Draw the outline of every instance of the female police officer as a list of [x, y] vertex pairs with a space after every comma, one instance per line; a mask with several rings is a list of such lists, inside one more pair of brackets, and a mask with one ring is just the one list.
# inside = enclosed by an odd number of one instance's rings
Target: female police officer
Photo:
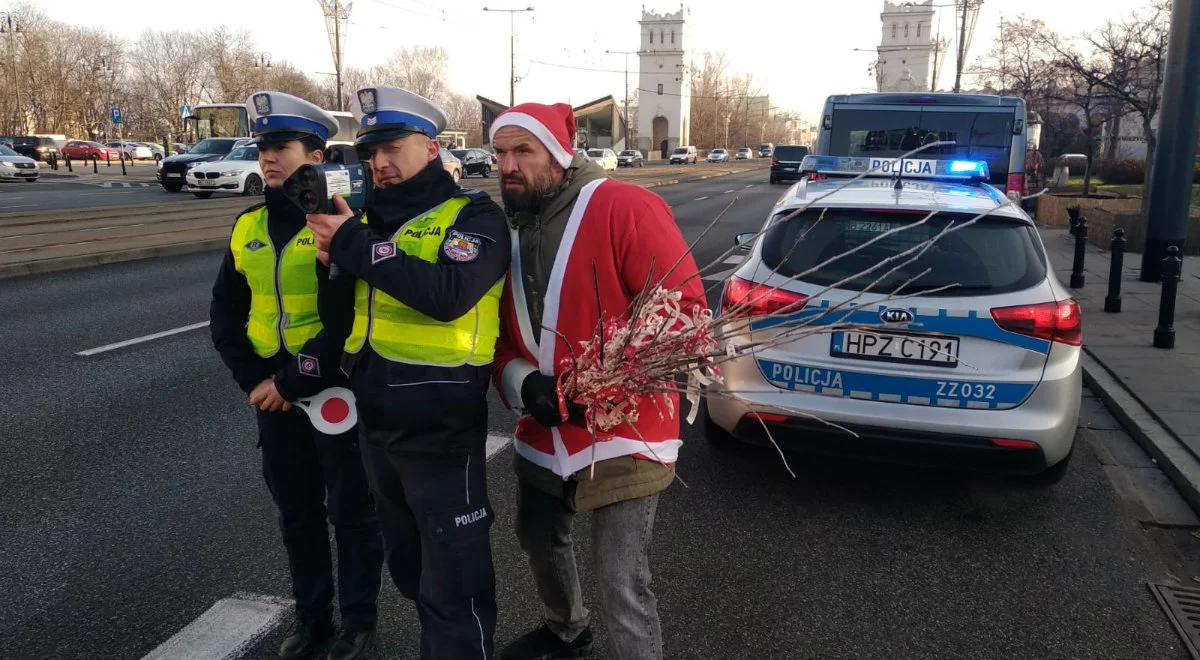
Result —
[[355, 431], [332, 437], [316, 431], [300, 411], [291, 409], [289, 402], [339, 383], [338, 361], [351, 318], [318, 311], [318, 303], [335, 296], [331, 288], [345, 285], [328, 279], [328, 269], [317, 263], [317, 248], [302, 211], [282, 196], [282, 183], [304, 163], [320, 163], [327, 137], [338, 129], [334, 116], [307, 101], [277, 92], [259, 92], [248, 98], [266, 191], [266, 201], [241, 212], [234, 226], [225, 259], [214, 285], [210, 313], [213, 344], [256, 410], [264, 479], [279, 512], [279, 523], [288, 557], [298, 622], [279, 649], [281, 658], [308, 657], [334, 634], [331, 612], [334, 584], [327, 521], [334, 526], [338, 556], [337, 589], [343, 631], [327, 657], [340, 660], [359, 657], [370, 643], [374, 630], [383, 554], [379, 525], [371, 504]]

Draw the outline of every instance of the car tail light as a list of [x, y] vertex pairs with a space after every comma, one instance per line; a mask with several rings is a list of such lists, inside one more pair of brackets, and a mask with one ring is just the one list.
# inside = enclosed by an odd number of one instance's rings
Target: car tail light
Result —
[[772, 157], [771, 162], [771, 166], [773, 167], [778, 165], [778, 161], [776, 158]]
[[1037, 449], [1038, 445], [1034, 442], [1025, 440], [1014, 440], [1010, 439], [992, 438], [991, 443], [998, 448], [1011, 449]]
[[1006, 191], [1011, 197], [1014, 192], [1019, 196], [1023, 196], [1027, 193], [1025, 185], [1025, 175], [1022, 173], [1010, 173], [1007, 178]]
[[732, 276], [725, 286], [722, 303], [722, 311], [729, 316], [746, 318], [766, 316], [779, 312], [790, 313], [800, 312], [809, 298], [804, 295], [765, 286]]
[[1082, 342], [1081, 314], [1077, 302], [1071, 298], [1062, 301], [1023, 306], [993, 308], [990, 313], [999, 327], [1015, 333], [1074, 346], [1080, 346]]

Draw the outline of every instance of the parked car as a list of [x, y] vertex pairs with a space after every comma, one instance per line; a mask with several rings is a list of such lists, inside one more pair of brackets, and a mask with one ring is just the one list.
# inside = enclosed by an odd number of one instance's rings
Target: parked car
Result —
[[162, 145], [151, 142], [135, 142], [133, 143], [145, 147], [151, 151], [151, 157], [155, 160], [161, 160], [165, 155]]
[[644, 158], [641, 152], [637, 150], [622, 150], [617, 156], [617, 163], [618, 167], [644, 167]]
[[495, 165], [495, 157], [481, 149], [473, 149], [454, 149], [450, 151], [455, 157], [459, 159], [462, 165], [464, 175], [470, 175], [477, 174], [483, 177], [488, 177]]
[[669, 164], [674, 164], [678, 163], [683, 164], [695, 164], [697, 161], [697, 154], [695, 146], [682, 146], [674, 149], [669, 157]]
[[735, 156], [736, 160], [752, 159], [754, 156], [753, 151], [748, 147], [743, 147], [737, 151]]
[[443, 146], [440, 149], [440, 156], [443, 167], [451, 176], [457, 184], [463, 175], [463, 164], [456, 156]]
[[708, 154], [706, 158], [706, 162], [728, 162], [729, 158], [728, 151], [724, 148], [713, 148]]
[[124, 154], [125, 159], [138, 160], [148, 160], [153, 158], [153, 151], [148, 147], [140, 143], [128, 142], [110, 142], [105, 145], [111, 149], [114, 149]]
[[769, 182], [773, 184], [782, 181], [800, 179], [803, 175], [800, 170], [801, 163], [805, 156], [809, 155], [809, 147], [794, 145], [781, 145], [774, 148], [772, 158], [769, 177]]
[[168, 192], [180, 192], [186, 184], [185, 174], [188, 170], [202, 163], [219, 160], [231, 152], [236, 145], [243, 140], [235, 138], [208, 138], [199, 142], [188, 153], [168, 157], [158, 162], [157, 179]]
[[587, 157], [593, 162], [597, 164], [605, 171], [615, 171], [618, 166], [617, 157], [615, 153], [612, 149], [604, 148], [595, 148], [587, 150]]
[[172, 152], [171, 156], [172, 155], [180, 155], [188, 153], [192, 146], [182, 143], [175, 142], [170, 144]]
[[62, 150], [62, 156], [77, 160], [121, 160], [121, 153], [118, 149], [112, 148], [98, 142], [74, 140], [68, 141]]
[[31, 158], [19, 154], [9, 147], [0, 145], [0, 180], [9, 181], [23, 180], [30, 182], [36, 181], [39, 175], [37, 162]]
[[[718, 447], [745, 442], [768, 444], [763, 428], [784, 448], [935, 466], [1030, 475], [1049, 484], [1062, 477], [1072, 454], [1080, 407], [1082, 326], [1079, 306], [1055, 275], [1034, 221], [990, 182], [986, 161], [930, 161], [900, 177], [879, 171], [879, 160], [889, 169], [899, 165], [895, 159], [811, 156], [801, 165], [802, 172], [829, 178], [796, 184], [772, 207], [763, 232], [739, 235], [736, 241], [750, 253], [724, 285], [719, 312], [737, 327], [721, 347], [734, 358], [721, 364], [722, 376], [706, 393], [705, 433]], [[850, 181], [871, 167], [882, 174]]]
[[0, 145], [11, 149], [13, 148], [13, 141], [15, 138], [11, 136], [0, 136]]
[[257, 146], [253, 144], [246, 144], [234, 148], [230, 153], [220, 160], [201, 163], [189, 169], [185, 174], [186, 187], [198, 198], [209, 198], [216, 192], [227, 192], [249, 196], [262, 195], [264, 190], [263, 175], [258, 161], [259, 155]]
[[59, 149], [54, 139], [49, 137], [29, 136], [19, 136], [13, 138], [12, 149], [21, 155], [37, 161], [47, 161], [59, 155]]

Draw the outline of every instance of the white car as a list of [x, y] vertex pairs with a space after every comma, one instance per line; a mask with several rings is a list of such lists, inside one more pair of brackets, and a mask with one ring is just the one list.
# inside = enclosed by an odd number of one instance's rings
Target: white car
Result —
[[144, 145], [132, 142], [110, 142], [105, 145], [122, 152], [127, 159], [140, 160], [149, 160], [154, 158], [154, 152], [150, 148]]
[[706, 158], [707, 162], [728, 162], [729, 158], [729, 155], [727, 150], [723, 148], [715, 148], [710, 151]]
[[31, 182], [36, 181], [39, 175], [36, 160], [23, 156], [6, 146], [0, 144], [0, 180], [22, 180]]
[[228, 155], [219, 160], [200, 163], [188, 170], [185, 177], [187, 189], [199, 198], [209, 198], [216, 192], [227, 192], [253, 196], [264, 194], [263, 176], [258, 161], [258, 149], [256, 145], [248, 143], [232, 149]]
[[591, 161], [597, 164], [606, 171], [615, 171], [618, 166], [617, 156], [613, 150], [605, 148], [603, 149], [587, 149], [587, 156]]
[[[822, 156], [807, 156], [800, 167], [805, 176], [777, 201], [761, 233], [741, 234], [737, 240], [750, 254], [726, 282], [720, 312], [728, 324], [723, 378], [706, 391], [706, 435], [719, 446], [737, 440], [766, 444], [765, 427], [786, 447], [915, 463], [1031, 475], [1050, 483], [1063, 476], [1072, 452], [1080, 405], [1082, 328], [1079, 306], [1056, 277], [1033, 220], [988, 181], [986, 162], [877, 158]], [[864, 171], [887, 174], [847, 182]]]

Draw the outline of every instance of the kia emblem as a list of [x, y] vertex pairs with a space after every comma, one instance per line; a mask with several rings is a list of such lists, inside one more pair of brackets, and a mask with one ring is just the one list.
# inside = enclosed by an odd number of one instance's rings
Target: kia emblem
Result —
[[898, 308], [889, 308], [880, 312], [880, 318], [886, 324], [912, 323], [915, 317], [909, 310]]

